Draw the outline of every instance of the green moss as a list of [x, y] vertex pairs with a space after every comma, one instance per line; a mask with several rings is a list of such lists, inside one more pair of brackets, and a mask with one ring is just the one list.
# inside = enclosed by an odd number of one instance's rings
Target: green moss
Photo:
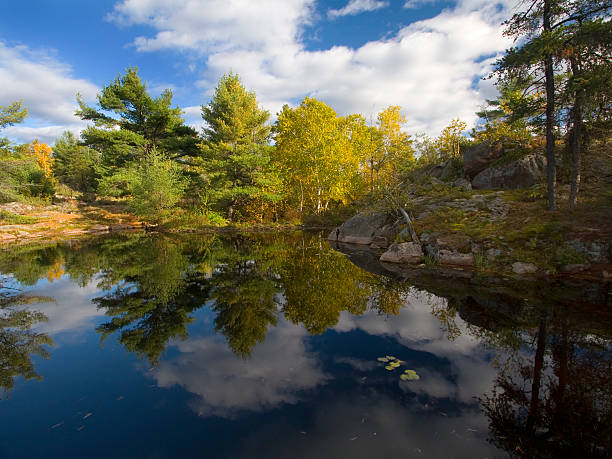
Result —
[[38, 222], [39, 220], [38, 218], [34, 217], [20, 215], [5, 211], [0, 211], [0, 223], [5, 224], [29, 224]]

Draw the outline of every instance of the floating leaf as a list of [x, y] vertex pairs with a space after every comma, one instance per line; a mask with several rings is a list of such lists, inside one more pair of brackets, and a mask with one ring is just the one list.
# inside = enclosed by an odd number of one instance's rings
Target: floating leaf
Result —
[[388, 365], [384, 367], [388, 370], [391, 371], [395, 369], [395, 367]]
[[389, 365], [397, 368], [397, 367], [401, 366], [400, 365], [399, 361], [393, 361], [395, 362], [390, 362]]
[[392, 356], [388, 356], [387, 354], [386, 358], [389, 360], [397, 360], [396, 357]]
[[376, 359], [379, 361], [382, 362], [388, 362], [389, 359], [386, 357], [380, 357]]
[[400, 377], [400, 379], [404, 381], [411, 380], [419, 380], [420, 376], [417, 374], [415, 370], [414, 370], [409, 369], [404, 371], [404, 372]]

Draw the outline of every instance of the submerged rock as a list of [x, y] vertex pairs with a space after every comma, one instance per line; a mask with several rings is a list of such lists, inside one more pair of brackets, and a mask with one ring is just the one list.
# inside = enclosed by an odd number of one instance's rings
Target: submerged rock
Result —
[[382, 262], [418, 264], [424, 261], [424, 254], [420, 245], [413, 242], [406, 242], [404, 243], [393, 243], [386, 252], [381, 255], [380, 260]]
[[388, 247], [388, 242], [386, 237], [382, 236], [374, 236], [371, 245], [370, 243], [370, 248], [375, 249], [383, 249]]

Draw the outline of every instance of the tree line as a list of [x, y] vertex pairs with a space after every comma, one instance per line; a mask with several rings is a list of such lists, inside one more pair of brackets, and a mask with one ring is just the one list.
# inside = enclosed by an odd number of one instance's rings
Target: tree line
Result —
[[[365, 199], [374, 199], [410, 179], [411, 172], [420, 167], [450, 159], [459, 163], [462, 149], [474, 142], [503, 142], [519, 153], [542, 148], [547, 156], [548, 203], [551, 210], [557, 206], [555, 191], [559, 157], [566, 166], [571, 187], [569, 206], [574, 208], [579, 190], [583, 152], [609, 136], [611, 115], [610, 0], [529, 0], [506, 24], [505, 33], [515, 38], [519, 46], [511, 48], [497, 62], [493, 75], [500, 94], [478, 113], [480, 121], [469, 137], [463, 134], [467, 124], [456, 118], [434, 139], [422, 134], [410, 137], [403, 129], [406, 119], [399, 106], [390, 106], [368, 120], [361, 114], [338, 115], [331, 106], [308, 96], [296, 107], [285, 105], [271, 124], [269, 112], [261, 108], [254, 92], [247, 90], [237, 74], [228, 73], [219, 80], [211, 100], [200, 108], [205, 128], [200, 132], [186, 124], [168, 89], [153, 98], [135, 68], [129, 68], [101, 90], [95, 107], [87, 105], [79, 95], [77, 116], [92, 123], [78, 137], [67, 132], [56, 141], [52, 151], [46, 144], [10, 145], [5, 139], [0, 146], [0, 160], [10, 166], [3, 168], [0, 198], [5, 201], [20, 195], [48, 198], [60, 184], [87, 196], [120, 199], [138, 216], [160, 222], [179, 214], [199, 215], [210, 223], [290, 220], [323, 213]], [[19, 102], [0, 109], [0, 128], [22, 121], [27, 113]]]

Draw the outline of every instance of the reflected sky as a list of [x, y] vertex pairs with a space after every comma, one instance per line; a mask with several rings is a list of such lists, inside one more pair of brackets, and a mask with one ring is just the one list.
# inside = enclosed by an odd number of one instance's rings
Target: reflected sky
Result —
[[[528, 451], [539, 451], [538, 441], [515, 440], [520, 450], [511, 450], [499, 437], [499, 425], [511, 425], [498, 417], [518, 406], [513, 423], [525, 438], [524, 426], [536, 423], [538, 432], [558, 429], [547, 421], [568, 409], [557, 395], [584, 388], [563, 374], [581, 374], [601, 384], [610, 360], [610, 333], [567, 315], [530, 304], [519, 296], [523, 309], [511, 309], [513, 298], [492, 302], [487, 290], [439, 295], [448, 278], [434, 287], [370, 273], [355, 266], [347, 257], [335, 255], [319, 236], [299, 233], [277, 237], [261, 236], [172, 238], [151, 236], [125, 236], [76, 245], [21, 249], [0, 255], [0, 271], [24, 280], [22, 292], [41, 301], [3, 301], [1, 331], [10, 338], [18, 329], [7, 321], [21, 310], [40, 311], [48, 320], [21, 324], [23, 330], [51, 337], [48, 360], [34, 353], [29, 357], [40, 379], [19, 376], [18, 364], [12, 387], [1, 399], [0, 457], [84, 457], [137, 457], [431, 457], [528, 457]], [[593, 410], [580, 414], [584, 420], [606, 408], [611, 396], [606, 390], [594, 396]], [[495, 390], [518, 380], [524, 399], [507, 400]], [[607, 454], [601, 431], [581, 450]], [[393, 356], [402, 361], [398, 370], [387, 370], [378, 357]], [[405, 369], [415, 370], [420, 379], [403, 382], [399, 377]], [[481, 325], [486, 314], [496, 318], [494, 330]], [[537, 400], [528, 413], [519, 406], [522, 400]], [[469, 323], [470, 311], [478, 309], [479, 323]], [[546, 380], [533, 398], [533, 381]], [[494, 305], [488, 313], [473, 305]], [[514, 310], [513, 315], [496, 315], [501, 311]]]

